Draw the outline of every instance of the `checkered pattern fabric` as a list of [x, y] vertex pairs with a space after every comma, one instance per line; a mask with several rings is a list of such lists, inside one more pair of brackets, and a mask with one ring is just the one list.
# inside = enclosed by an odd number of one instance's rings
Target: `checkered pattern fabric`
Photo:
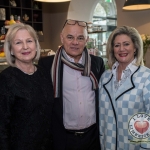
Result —
[[[104, 150], [140, 150], [145, 149], [150, 150], [150, 144], [139, 142], [140, 143], [135, 143], [129, 142], [134, 140], [136, 139], [132, 137], [128, 131], [128, 124], [131, 117], [137, 113], [145, 112], [145, 113], [150, 115], [150, 69], [147, 68], [143, 66], [142, 66], [129, 78], [120, 86], [116, 92], [115, 93], [114, 85], [114, 81], [112, 77], [112, 73], [111, 70], [106, 70], [102, 76], [99, 85], [100, 90], [99, 97], [100, 102], [99, 103], [99, 110], [100, 116], [99, 114], [99, 119], [100, 127], [99, 125], [100, 133], [100, 137], [101, 149]], [[150, 137], [148, 140], [149, 142], [150, 143]]]

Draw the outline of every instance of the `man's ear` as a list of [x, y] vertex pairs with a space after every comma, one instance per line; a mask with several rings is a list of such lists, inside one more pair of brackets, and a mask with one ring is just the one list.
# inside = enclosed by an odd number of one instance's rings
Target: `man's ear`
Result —
[[87, 36], [86, 42], [86, 46], [89, 39], [89, 36]]
[[61, 32], [60, 37], [62, 45], [63, 43], [63, 37]]

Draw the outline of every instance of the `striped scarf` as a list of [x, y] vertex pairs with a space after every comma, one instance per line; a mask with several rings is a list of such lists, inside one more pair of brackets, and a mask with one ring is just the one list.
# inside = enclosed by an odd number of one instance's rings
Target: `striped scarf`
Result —
[[89, 76], [92, 82], [92, 89], [95, 90], [98, 88], [98, 82], [96, 78], [91, 70], [91, 59], [90, 55], [89, 55], [87, 50], [85, 46], [83, 53], [85, 53], [84, 58], [83, 58], [85, 61], [84, 66], [81, 64], [74, 63], [69, 61], [65, 55], [63, 51], [64, 51], [64, 49], [62, 45], [57, 51], [54, 58], [51, 71], [52, 80], [53, 84], [54, 92], [54, 97], [57, 98], [60, 96], [60, 75], [61, 61], [65, 64], [71, 68], [82, 72], [80, 73], [84, 76]]

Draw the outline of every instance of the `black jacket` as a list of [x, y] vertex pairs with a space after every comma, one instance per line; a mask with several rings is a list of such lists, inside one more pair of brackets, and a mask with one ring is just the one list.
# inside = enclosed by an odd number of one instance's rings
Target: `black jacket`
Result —
[[[54, 150], [65, 150], [66, 135], [66, 131], [63, 124], [63, 107], [62, 92], [62, 88], [60, 90], [60, 98], [55, 98], [54, 101], [54, 105], [52, 118], [52, 122], [53, 140], [53, 146]], [[105, 69], [104, 67], [104, 63], [102, 58], [96, 56], [90, 55], [91, 57], [91, 69], [98, 81], [98, 83], [101, 76]], [[41, 59], [40, 58], [39, 65], [44, 68], [48, 75], [49, 73], [49, 76], [51, 72], [51, 68], [53, 61], [54, 56], [49, 56]], [[98, 90], [96, 90], [96, 103], [97, 125], [98, 123]], [[62, 87], [63, 70], [63, 63], [61, 63], [61, 72], [60, 70], [62, 77], [61, 75], [60, 87]]]

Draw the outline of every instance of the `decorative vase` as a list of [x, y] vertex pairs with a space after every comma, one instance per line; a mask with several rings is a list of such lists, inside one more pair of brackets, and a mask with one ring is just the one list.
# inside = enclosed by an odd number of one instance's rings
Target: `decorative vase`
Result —
[[37, 22], [38, 14], [33, 14], [33, 21], [36, 22]]
[[27, 14], [26, 13], [23, 17], [24, 21], [28, 21], [29, 19], [29, 18]]
[[9, 25], [15, 24], [16, 22], [14, 20], [14, 16], [12, 14], [10, 17]]
[[14, 1], [16, 0], [10, 0], [10, 4], [15, 7], [17, 6], [16, 2]]
[[6, 20], [6, 15], [5, 8], [0, 8], [0, 20]]
[[38, 4], [39, 3], [34, 2], [33, 8], [35, 9], [39, 9]]

